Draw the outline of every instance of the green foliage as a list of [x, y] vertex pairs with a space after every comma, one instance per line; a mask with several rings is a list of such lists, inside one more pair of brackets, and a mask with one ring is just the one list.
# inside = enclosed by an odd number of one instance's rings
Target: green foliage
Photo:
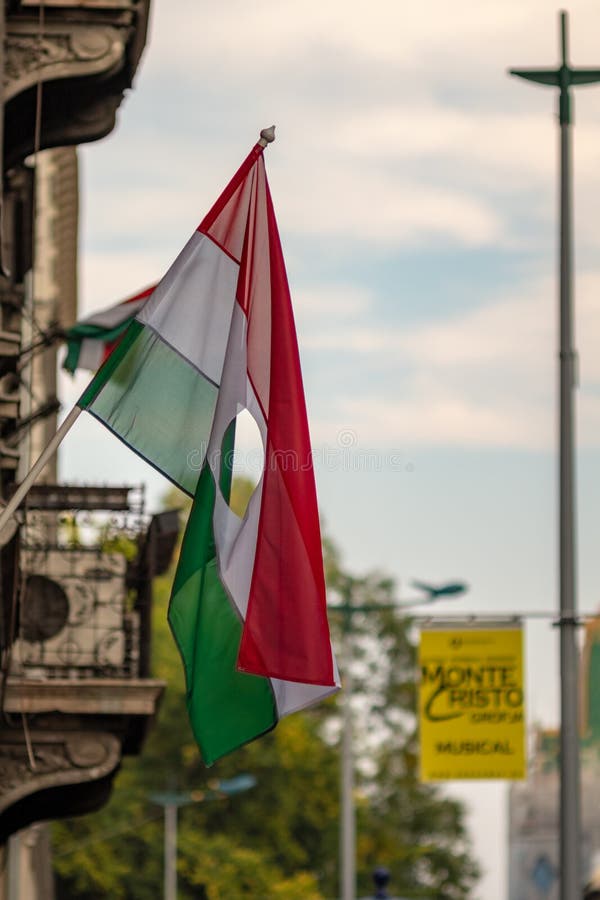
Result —
[[[244, 477], [236, 477], [232, 483], [231, 494], [229, 501], [231, 509], [241, 518], [244, 514], [248, 503], [256, 485], [250, 478]], [[175, 487], [170, 487], [166, 493], [163, 501], [166, 508], [182, 510], [186, 518], [192, 503], [190, 498]]]
[[179, 844], [181, 879], [194, 888], [203, 888], [205, 895], [214, 900], [230, 900], [234, 898], [280, 898], [284, 900], [322, 900], [322, 895], [318, 889], [315, 877], [307, 871], [286, 877], [275, 863], [267, 864], [268, 855], [240, 845], [223, 834], [210, 836], [188, 828]]
[[[150, 794], [167, 789], [205, 793], [205, 798], [178, 810], [178, 898], [282, 900], [322, 900], [338, 896], [339, 768], [339, 711], [336, 697], [305, 713], [285, 718], [274, 731], [208, 768], [203, 767], [187, 721], [182, 666], [166, 620], [171, 574], [155, 580], [153, 620], [153, 674], [169, 683], [157, 719], [139, 758], [125, 760], [110, 803], [98, 813], [53, 825], [58, 900], [154, 900], [162, 891], [163, 828], [162, 809], [151, 802]], [[466, 838], [461, 805], [417, 781], [417, 745], [415, 731], [415, 649], [410, 621], [385, 608], [352, 614], [352, 649], [357, 751], [357, 862], [359, 895], [372, 893], [371, 871], [378, 864], [391, 868], [393, 892], [406, 897], [467, 900], [477, 875]], [[394, 596], [393, 581], [373, 574], [358, 580], [344, 573], [335, 546], [325, 541], [325, 565], [333, 598], [350, 597], [354, 605], [378, 604], [388, 607]], [[256, 777], [256, 786], [247, 792], [215, 799], [214, 782], [247, 772]], [[331, 622], [337, 647], [344, 636], [344, 617], [332, 611]], [[251, 482], [232, 492], [238, 511], [253, 489]], [[182, 505], [180, 493], [170, 505]]]
[[394, 892], [410, 898], [433, 898], [437, 900], [464, 900], [479, 875], [470, 854], [461, 804], [442, 796], [437, 787], [418, 782], [418, 748], [416, 728], [416, 649], [411, 619], [394, 610], [395, 584], [388, 578], [373, 572], [362, 578], [352, 578], [342, 571], [336, 548], [325, 546], [325, 560], [330, 588], [338, 602], [360, 608], [354, 612], [330, 611], [335, 644], [351, 649], [355, 731], [355, 751], [357, 758], [357, 859], [358, 895], [372, 892], [371, 872], [377, 864], [390, 868]]
[[123, 555], [127, 561], [131, 561], [136, 558], [138, 551], [138, 546], [135, 540], [127, 534], [121, 532], [117, 532], [105, 527], [101, 530], [100, 535], [99, 546], [104, 553], [114, 553]]
[[[59, 519], [58, 541], [60, 546], [65, 546], [72, 550], [82, 547], [98, 547], [104, 552], [122, 554], [129, 562], [137, 556], [138, 546], [135, 535], [126, 531], [122, 523], [87, 516], [82, 520], [81, 516], [74, 514], [64, 514]], [[83, 531], [86, 538], [82, 537], [82, 525]]]
[[59, 520], [59, 529], [60, 539], [65, 545], [71, 549], [78, 549], [82, 544], [80, 530], [77, 518], [74, 514], [64, 514]]

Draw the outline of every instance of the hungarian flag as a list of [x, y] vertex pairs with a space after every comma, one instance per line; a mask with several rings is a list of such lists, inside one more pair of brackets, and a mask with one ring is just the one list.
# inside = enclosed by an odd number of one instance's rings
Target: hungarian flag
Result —
[[[329, 637], [318, 510], [296, 336], [288, 284], [260, 143], [256, 145], [79, 400], [79, 406], [89, 411], [133, 449], [194, 498], [170, 601], [169, 621], [185, 666], [188, 706], [192, 727], [206, 764], [273, 728], [280, 717], [313, 704], [337, 690], [339, 680]], [[228, 506], [235, 417], [245, 408], [255, 418], [264, 444], [264, 470], [242, 520]]]
[[78, 322], [66, 332], [67, 354], [62, 367], [72, 374], [78, 369], [85, 369], [95, 372], [110, 354], [126, 330], [129, 324], [154, 290], [154, 285], [129, 298], [90, 316]]

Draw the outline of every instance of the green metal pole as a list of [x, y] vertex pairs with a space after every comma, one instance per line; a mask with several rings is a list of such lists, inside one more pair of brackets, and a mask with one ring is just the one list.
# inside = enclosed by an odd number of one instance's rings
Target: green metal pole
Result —
[[560, 442], [559, 465], [560, 515], [559, 540], [560, 568], [560, 653], [561, 719], [560, 745], [561, 749], [560, 810], [560, 863], [562, 900], [574, 900], [580, 896], [582, 883], [579, 734], [579, 686], [577, 633], [574, 430], [575, 354], [573, 345], [572, 208], [571, 135], [571, 110], [567, 53], [567, 28], [566, 13], [561, 13], [562, 56], [559, 117], [560, 129], [560, 316], [559, 384], [560, 388]]
[[175, 803], [165, 803], [164, 808], [164, 896], [165, 900], [177, 900], [177, 873], [176, 869], [177, 853], [177, 829], [178, 807]]
[[341, 655], [343, 682], [342, 718], [341, 801], [340, 858], [340, 892], [341, 900], [355, 900], [356, 892], [356, 818], [354, 800], [354, 752], [353, 748], [352, 681], [352, 627], [353, 601], [352, 580], [348, 577], [344, 585], [341, 609], [343, 618], [342, 623], [342, 640]]
[[559, 302], [559, 572], [560, 682], [561, 721], [560, 736], [560, 900], [579, 900], [582, 884], [579, 733], [579, 664], [577, 642], [576, 549], [574, 427], [574, 394], [576, 386], [576, 356], [573, 344], [572, 203], [571, 140], [572, 121], [570, 87], [600, 82], [600, 69], [571, 68], [568, 61], [567, 13], [560, 12], [561, 65], [556, 69], [511, 70], [511, 74], [559, 89], [560, 163], [560, 219]]

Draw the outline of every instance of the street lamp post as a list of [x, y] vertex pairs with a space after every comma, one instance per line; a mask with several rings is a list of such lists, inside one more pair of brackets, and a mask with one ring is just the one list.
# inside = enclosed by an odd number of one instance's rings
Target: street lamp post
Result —
[[177, 900], [177, 875], [176, 870], [177, 848], [177, 831], [178, 809], [183, 806], [204, 801], [203, 800], [236, 794], [247, 790], [255, 786], [256, 782], [255, 777], [249, 774], [241, 774], [230, 779], [216, 781], [209, 783], [208, 791], [201, 790], [186, 792], [167, 791], [150, 794], [150, 800], [164, 808], [164, 900]]
[[164, 806], [164, 900], [177, 900], [177, 878], [176, 867], [177, 845], [177, 830], [178, 808], [195, 802], [191, 792], [180, 793], [173, 791], [154, 793], [150, 795], [150, 799], [158, 805]]
[[340, 859], [340, 900], [356, 900], [356, 820], [354, 800], [354, 770], [352, 691], [352, 642], [353, 616], [358, 613], [366, 613], [386, 609], [401, 610], [451, 597], [458, 597], [466, 592], [468, 586], [461, 582], [449, 582], [438, 587], [421, 582], [413, 582], [418, 589], [425, 592], [425, 596], [411, 600], [388, 603], [354, 603], [353, 591], [356, 583], [351, 577], [345, 577], [340, 586], [341, 603], [329, 605], [330, 611], [336, 611], [342, 615], [341, 640], [341, 661], [343, 680], [341, 762]]
[[343, 671], [342, 728], [341, 765], [341, 821], [340, 838], [341, 900], [355, 900], [356, 864], [355, 858], [356, 832], [354, 797], [353, 719], [351, 706], [352, 692], [351, 637], [353, 608], [351, 580], [346, 578], [343, 588], [341, 651], [341, 660]]
[[511, 69], [510, 74], [544, 85], [559, 89], [560, 161], [560, 219], [559, 310], [560, 332], [559, 365], [560, 381], [559, 476], [560, 510], [559, 523], [560, 591], [560, 679], [561, 715], [560, 740], [560, 900], [576, 900], [581, 892], [580, 851], [580, 777], [578, 716], [579, 700], [578, 677], [575, 512], [574, 417], [574, 394], [576, 386], [576, 355], [573, 344], [572, 285], [572, 213], [571, 134], [572, 118], [570, 88], [600, 82], [600, 69], [576, 68], [568, 63], [567, 14], [561, 11], [561, 65], [555, 69]]

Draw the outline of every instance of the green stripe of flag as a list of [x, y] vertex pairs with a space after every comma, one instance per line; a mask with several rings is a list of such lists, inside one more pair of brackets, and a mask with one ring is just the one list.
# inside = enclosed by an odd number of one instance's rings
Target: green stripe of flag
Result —
[[207, 441], [210, 434], [218, 392], [217, 388], [150, 329], [135, 320], [130, 325], [122, 339], [82, 396], [79, 405], [89, 410], [125, 442], [143, 456], [186, 492], [193, 496], [204, 459]]
[[[186, 676], [188, 711], [192, 728], [206, 764], [210, 764], [227, 753], [271, 729], [277, 722], [276, 706], [269, 679], [236, 671], [236, 663], [243, 625], [221, 583], [217, 567], [214, 536], [212, 524], [216, 490], [211, 470], [206, 466], [202, 470], [183, 542], [169, 609], [169, 622], [182, 657]], [[228, 497], [228, 487], [222, 483], [223, 494]]]
[[111, 344], [124, 334], [132, 322], [127, 320], [110, 329], [100, 325], [82, 323], [75, 326], [67, 332], [67, 353], [62, 367], [73, 375], [77, 369], [83, 340], [98, 340], [105, 344]]
[[143, 329], [143, 325], [134, 319], [129, 325], [124, 335], [122, 340], [102, 366], [87, 387], [79, 401], [78, 405], [82, 408], [89, 408], [91, 404], [99, 392], [108, 381], [139, 336]]

